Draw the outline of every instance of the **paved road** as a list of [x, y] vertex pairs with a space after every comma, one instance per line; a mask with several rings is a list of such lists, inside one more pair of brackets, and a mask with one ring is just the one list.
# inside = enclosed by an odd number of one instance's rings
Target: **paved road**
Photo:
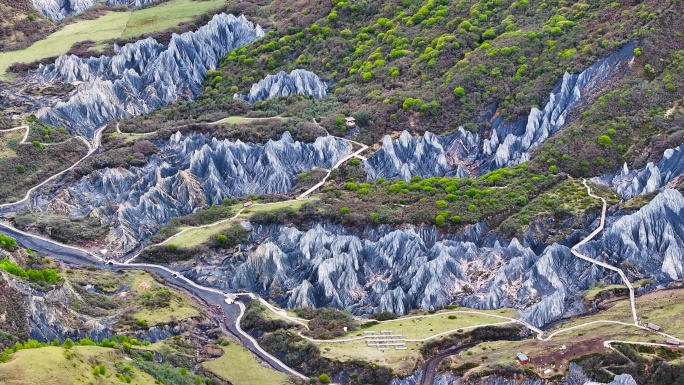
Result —
[[221, 305], [227, 317], [226, 326], [229, 331], [239, 338], [241, 343], [263, 361], [267, 363], [276, 370], [288, 375], [294, 375], [305, 379], [309, 378], [292, 369], [262, 349], [254, 339], [240, 328], [239, 323], [245, 309], [241, 302], [227, 303], [225, 293], [216, 289], [201, 286], [166, 267], [149, 264], [128, 264], [115, 262], [108, 264], [102, 259], [76, 247], [66, 245], [18, 230], [4, 224], [0, 223], [0, 232], [16, 239], [23, 246], [47, 254], [52, 258], [73, 264], [93, 266], [100, 269], [114, 270], [125, 269], [135, 269], [153, 272], [211, 304]]
[[451, 348], [431, 358], [426, 361], [422, 368], [423, 372], [419, 385], [431, 385], [434, 383], [436, 372], [437, 367], [444, 359], [448, 357], [456, 354], [463, 350], [476, 346], [476, 343], [468, 343], [470, 344], [459, 345]]

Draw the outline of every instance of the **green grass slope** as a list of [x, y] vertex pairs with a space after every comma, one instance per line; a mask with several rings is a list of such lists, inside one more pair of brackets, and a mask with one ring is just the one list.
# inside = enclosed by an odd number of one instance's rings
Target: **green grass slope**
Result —
[[[257, 44], [235, 51], [225, 60], [218, 80], [210, 73], [205, 95], [208, 103], [231, 97], [234, 91], [246, 92], [254, 82], [270, 73], [304, 67], [327, 79], [335, 79], [331, 94], [317, 111], [326, 115], [328, 126], [335, 125], [338, 117], [352, 113], [369, 129], [366, 138], [374, 142], [384, 133], [397, 129], [430, 130], [443, 133], [462, 125], [474, 130], [487, 123], [478, 121], [479, 114], [499, 102], [499, 113], [508, 118], [525, 115], [531, 107], [540, 105], [565, 71], [579, 71], [628, 42], [649, 38], [649, 30], [657, 20], [681, 17], [681, 3], [668, 1], [620, 2], [599, 1], [589, 2], [548, 1], [543, 3], [506, 0], [443, 0], [380, 2], [359, 2], [335, 0], [316, 10], [291, 7], [288, 16], [273, 15], [275, 28]], [[304, 27], [284, 23], [294, 17], [306, 18], [313, 12], [326, 14]], [[282, 102], [270, 102], [259, 108], [279, 113], [284, 107]], [[275, 7], [271, 2], [254, 10], [257, 15]], [[669, 34], [680, 33], [676, 27]], [[669, 26], [678, 25], [671, 19]]]

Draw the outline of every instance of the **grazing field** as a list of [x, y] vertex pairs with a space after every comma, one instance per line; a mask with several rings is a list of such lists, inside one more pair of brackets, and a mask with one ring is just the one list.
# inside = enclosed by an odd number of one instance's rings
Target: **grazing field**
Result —
[[253, 118], [238, 116], [232, 116], [219, 120], [213, 124], [239, 124], [252, 122], [257, 121], [279, 120], [282, 122], [287, 122], [290, 118], [280, 117], [257, 118]]
[[14, 131], [0, 133], [0, 159], [13, 157], [17, 155], [14, 149], [14, 147], [19, 145], [19, 143], [24, 135], [25, 131], [23, 130], [18, 130]]
[[283, 374], [267, 368], [259, 364], [251, 353], [245, 348], [235, 343], [231, 343], [227, 346], [221, 346], [225, 354], [221, 357], [217, 359], [203, 363], [202, 366], [219, 377], [235, 385], [249, 385], [253, 384], [274, 385], [282, 385], [290, 383], [287, 377]]
[[69, 25], [58, 31], [22, 50], [9, 52], [0, 53], [0, 76], [3, 76], [11, 65], [18, 62], [28, 63], [50, 57], [66, 54], [74, 43], [89, 40], [99, 42], [120, 37], [130, 16], [129, 12], [110, 12], [94, 20], [82, 20]]
[[[432, 314], [421, 315], [416, 317], [410, 316], [380, 323], [380, 324], [358, 330], [342, 338], [349, 338], [355, 336], [362, 335], [362, 331], [374, 331], [378, 333], [383, 330], [391, 330], [396, 334], [400, 334], [409, 339], [422, 339], [451, 330], [479, 325], [507, 322], [506, 319], [479, 314], [457, 313], [459, 311], [472, 311], [472, 309], [457, 309], [453, 311], [448, 311]], [[502, 309], [491, 311], [481, 311], [497, 316], [517, 318], [517, 313], [512, 309]]]
[[[553, 362], [557, 365], [558, 371], [553, 370], [550, 375], [564, 374], [571, 359], [595, 352], [605, 352], [604, 340], [619, 340], [640, 342], [665, 343], [664, 337], [636, 327], [609, 323], [594, 323], [554, 335], [550, 341], [541, 341], [532, 337], [519, 341], [506, 341], [486, 342], [461, 353], [455, 359], [455, 366], [467, 362], [475, 362], [482, 366], [511, 365], [516, 364], [516, 352], [524, 352], [530, 359], [530, 364], [536, 369], [547, 370]], [[664, 332], [680, 338], [684, 337], [684, 326], [680, 320], [684, 305], [684, 289], [655, 291], [636, 298], [637, 311], [643, 322], [651, 322], [661, 326]], [[610, 308], [589, 316], [581, 317], [562, 323], [545, 333], [545, 337], [558, 331], [596, 321], [609, 320], [631, 323], [632, 319], [629, 301], [625, 299], [610, 303]]]
[[173, 0], [158, 6], [139, 10], [132, 12], [123, 32], [120, 37], [126, 39], [172, 28], [183, 22], [190, 20], [194, 16], [199, 15], [211, 9], [218, 8], [225, 4], [225, 0], [207, 0], [203, 1], [181, 0]]
[[367, 346], [365, 340], [360, 340], [347, 343], [319, 343], [315, 344], [320, 348], [322, 356], [332, 359], [343, 361], [347, 361], [360, 360], [388, 367], [403, 375], [410, 374], [416, 363], [421, 358], [420, 349], [422, 343], [412, 342], [406, 342], [407, 350], [401, 350], [391, 349], [382, 351], [373, 346]]
[[23, 50], [0, 53], [0, 77], [5, 76], [8, 69], [14, 62], [29, 63], [47, 58], [66, 54], [75, 43], [89, 40], [99, 44], [111, 39], [130, 38], [165, 30], [173, 27], [211, 9], [217, 8], [224, 4], [224, 0], [195, 1], [189, 0], [172, 0], [155, 7], [129, 12], [109, 12], [95, 20], [81, 20], [66, 26]]
[[[117, 371], [113, 363], [126, 360], [124, 354], [116, 349], [93, 346], [75, 346], [68, 350], [61, 347], [50, 347], [20, 350], [12, 355], [8, 362], [0, 364], [0, 383], [8, 385], [41, 384], [59, 385], [82, 384], [122, 384], [121, 380], [116, 377]], [[141, 371], [133, 365], [129, 365], [133, 373], [134, 383], [143, 385], [150, 384], [155, 384], [155, 380], [148, 374]], [[91, 364], [104, 364], [106, 371], [105, 375], [94, 375]]]
[[[242, 221], [248, 220], [254, 213], [271, 211], [284, 208], [291, 208], [296, 211], [305, 203], [312, 200], [305, 200], [282, 202], [266, 205], [257, 205], [252, 207], [230, 220], [226, 220], [220, 224], [215, 226], [207, 225], [191, 229], [173, 238], [168, 242], [177, 246], [186, 248], [198, 246], [207, 241], [213, 236], [228, 229], [233, 225]], [[236, 205], [233, 211], [237, 212], [241, 209], [241, 205]]]
[[144, 320], [148, 326], [167, 323], [174, 320], [180, 320], [200, 315], [200, 311], [191, 304], [191, 300], [182, 294], [170, 292], [163, 286], [153, 279], [149, 274], [140, 272], [134, 272], [129, 280], [131, 289], [136, 292], [138, 298], [136, 302], [144, 304], [133, 316], [136, 320]]

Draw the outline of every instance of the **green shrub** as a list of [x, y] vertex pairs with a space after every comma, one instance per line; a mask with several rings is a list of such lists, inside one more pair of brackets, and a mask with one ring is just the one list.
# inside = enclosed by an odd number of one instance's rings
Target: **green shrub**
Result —
[[603, 135], [598, 138], [598, 144], [603, 147], [609, 147], [613, 145], [613, 141], [612, 140], [609, 136], [605, 135]]
[[462, 87], [456, 87], [453, 92], [456, 97], [461, 98], [465, 97], [466, 96], [466, 92], [464, 88]]
[[4, 235], [5, 234], [0, 234], [0, 247], [7, 250], [12, 250], [17, 249], [18, 245], [15, 239]]

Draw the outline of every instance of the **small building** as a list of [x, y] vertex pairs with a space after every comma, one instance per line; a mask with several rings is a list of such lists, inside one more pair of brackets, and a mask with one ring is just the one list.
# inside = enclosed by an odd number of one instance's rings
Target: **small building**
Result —
[[666, 344], [674, 346], [680, 346], [681, 342], [679, 340], [672, 338], [667, 338], [666, 340]]
[[355, 118], [351, 117], [346, 117], [345, 120], [345, 124], [346, 126], [351, 128], [356, 126], [356, 122]]
[[661, 331], [661, 327], [658, 325], [648, 322], [644, 325], [644, 326], [649, 329], [656, 332], [660, 332]]
[[529, 359], [525, 354], [521, 353], [518, 353], [516, 354], [518, 362], [522, 365], [526, 365], [529, 364]]
[[243, 203], [243, 208], [248, 208], [252, 206], [253, 204], [253, 202], [249, 201]]

